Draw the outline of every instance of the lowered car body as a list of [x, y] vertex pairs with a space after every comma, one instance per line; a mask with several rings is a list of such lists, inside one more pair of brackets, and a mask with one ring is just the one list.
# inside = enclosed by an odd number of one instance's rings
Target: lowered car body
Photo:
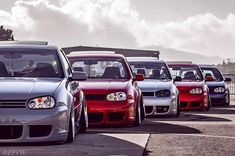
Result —
[[146, 80], [138, 82], [138, 84], [142, 92], [143, 96], [143, 100], [146, 112], [146, 115], [157, 115], [174, 116], [176, 117], [180, 115], [179, 102], [179, 94], [178, 90], [175, 85], [168, 68], [164, 61], [161, 61], [153, 57], [128, 57], [127, 59], [134, 73], [139, 73], [144, 75]]
[[82, 79], [84, 75], [83, 73], [74, 73], [70, 70], [70, 66], [66, 59], [65, 55], [54, 46], [42, 45], [22, 45], [20, 44], [16, 45], [13, 44], [9, 45], [0, 45], [0, 87], [0, 141], [1, 143], [32, 142], [44, 142], [53, 141], [72, 142], [77, 131], [85, 132], [87, 127], [87, 119], [86, 104], [83, 92], [77, 85], [80, 75]]
[[179, 91], [180, 103], [180, 109], [183, 110], [209, 110], [210, 106], [210, 103], [209, 90], [205, 82], [202, 72], [198, 66], [198, 65], [190, 63], [184, 63], [170, 62], [172, 63], [168, 63], [169, 68], [171, 69], [172, 75], [175, 79], [181, 79], [181, 81], [176, 81], [175, 83]]
[[133, 125], [138, 126], [141, 122], [145, 115], [142, 100], [142, 95], [139, 89], [136, 80], [143, 80], [143, 74], [136, 77], [133, 76], [130, 68], [124, 57], [120, 55], [112, 53], [92, 52], [83, 53], [79, 52], [75, 52], [68, 55], [70, 61], [74, 69], [75, 70], [84, 71], [88, 74], [88, 79], [79, 84], [84, 92], [87, 101], [88, 111], [89, 125]]

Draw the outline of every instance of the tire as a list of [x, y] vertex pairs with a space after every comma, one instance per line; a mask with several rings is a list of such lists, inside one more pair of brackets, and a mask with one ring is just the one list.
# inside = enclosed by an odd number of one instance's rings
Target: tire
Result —
[[137, 106], [136, 110], [136, 114], [134, 126], [137, 127], [141, 124], [141, 112], [140, 103], [138, 103]]
[[78, 133], [86, 133], [88, 125], [88, 120], [87, 122], [88, 118], [87, 120], [86, 106], [83, 106], [80, 119], [79, 124], [79, 128]]
[[71, 113], [70, 117], [69, 126], [69, 130], [66, 142], [68, 143], [72, 143], [74, 141], [75, 133], [75, 118], [74, 120], [75, 116], [74, 118], [74, 113]]
[[141, 107], [141, 121], [143, 121], [145, 119], [146, 115], [144, 106], [142, 97], [141, 99], [141, 103], [140, 101]]
[[175, 117], [179, 117], [181, 113], [180, 110], [180, 105], [179, 98], [178, 96], [177, 105], [177, 111], [175, 115]]
[[209, 96], [208, 97], [208, 106], [205, 110], [205, 111], [209, 111], [211, 106], [211, 100]]
[[205, 110], [205, 111], [209, 111], [210, 110], [210, 106], [208, 106]]
[[229, 91], [226, 97], [225, 106], [228, 107], [230, 106], [230, 94]]

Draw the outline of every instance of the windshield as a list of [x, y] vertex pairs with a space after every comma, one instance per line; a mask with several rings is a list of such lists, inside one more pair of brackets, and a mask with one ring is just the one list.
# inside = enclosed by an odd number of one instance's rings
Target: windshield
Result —
[[168, 67], [164, 64], [166, 63], [149, 62], [129, 62], [130, 65], [132, 69], [135, 74], [143, 74], [145, 77], [145, 79], [155, 79], [159, 80], [170, 79], [171, 81], [171, 76]]
[[214, 78], [214, 81], [223, 81], [224, 80], [223, 77], [220, 72], [217, 68], [201, 68], [203, 72], [204, 75], [206, 76], [210, 76]]
[[70, 58], [70, 61], [75, 72], [76, 71], [81, 71], [86, 73], [88, 77], [88, 78], [105, 79], [128, 79], [130, 76], [128, 72], [127, 73], [127, 68], [122, 59], [116, 58]]
[[203, 80], [203, 76], [201, 72], [201, 71], [198, 66], [194, 66], [190, 65], [191, 66], [181, 65], [169, 65], [170, 71], [171, 69], [172, 77], [175, 78], [177, 76], [181, 77], [183, 81], [201, 81]]
[[55, 78], [59, 78], [63, 76], [60, 63], [56, 51], [50, 51], [46, 50], [40, 51], [25, 51], [21, 50], [17, 51], [18, 50], [10, 51], [6, 51], [0, 50], [0, 77], [44, 77]]

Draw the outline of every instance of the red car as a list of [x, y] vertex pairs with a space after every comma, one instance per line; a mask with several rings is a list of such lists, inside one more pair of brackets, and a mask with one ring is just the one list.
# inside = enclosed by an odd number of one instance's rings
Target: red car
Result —
[[209, 90], [205, 82], [204, 77], [201, 70], [198, 65], [190, 63], [184, 63], [170, 62], [172, 63], [168, 63], [168, 65], [172, 72], [172, 74], [175, 79], [175, 83], [179, 91], [180, 101], [180, 110], [209, 110], [210, 106]]
[[88, 77], [86, 81], [79, 83], [83, 91], [84, 91], [87, 102], [88, 110], [88, 117], [89, 125], [131, 125], [138, 126], [145, 117], [145, 113], [143, 105], [142, 93], [138, 87], [136, 81], [140, 81], [144, 80], [144, 76], [140, 74], [134, 76], [124, 56], [113, 52], [107, 52], [103, 53], [99, 52], [75, 52], [68, 55], [70, 61], [72, 66], [75, 71], [82, 71], [86, 73]]

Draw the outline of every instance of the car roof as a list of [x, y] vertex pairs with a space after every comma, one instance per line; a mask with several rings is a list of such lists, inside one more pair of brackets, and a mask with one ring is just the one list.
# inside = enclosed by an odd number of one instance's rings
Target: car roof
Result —
[[135, 57], [142, 56], [140, 57], [151, 56], [151, 57], [153, 56], [157, 58], [159, 58], [159, 56], [160, 52], [155, 50], [148, 50], [132, 49], [118, 48], [104, 47], [100, 47], [84, 46], [77, 46], [75, 47], [67, 47], [61, 48], [66, 52], [64, 53], [68, 54], [75, 51], [79, 51], [79, 52], [83, 51], [87, 51], [91, 52], [92, 51], [112, 51], [118, 53], [116, 54], [121, 54], [127, 57]]
[[171, 61], [167, 62], [168, 65], [171, 66], [169, 65], [174, 65], [187, 66], [198, 66], [198, 65], [193, 63], [189, 61]]
[[199, 64], [199, 67], [202, 68], [218, 68], [214, 65], [210, 64]]
[[195, 66], [200, 67], [196, 64], [168, 64], [168, 66]]
[[152, 57], [127, 57], [128, 62], [153, 62], [164, 63], [166, 62], [162, 60], [158, 60], [158, 58]]
[[22, 40], [18, 41], [20, 40], [16, 40], [14, 41], [1, 41], [0, 44], [21, 44], [36, 45], [48, 45], [48, 41], [20, 41]]
[[40, 45], [24, 44], [0, 44], [0, 49], [26, 49], [41, 50], [55, 50], [56, 48], [55, 46], [49, 45]]
[[84, 57], [101, 57], [99, 58], [105, 57], [120, 58], [125, 58], [123, 55], [119, 54], [115, 54], [115, 52], [110, 52], [104, 51], [106, 52], [100, 51], [88, 51], [84, 52], [73, 52], [67, 55], [69, 58]]

